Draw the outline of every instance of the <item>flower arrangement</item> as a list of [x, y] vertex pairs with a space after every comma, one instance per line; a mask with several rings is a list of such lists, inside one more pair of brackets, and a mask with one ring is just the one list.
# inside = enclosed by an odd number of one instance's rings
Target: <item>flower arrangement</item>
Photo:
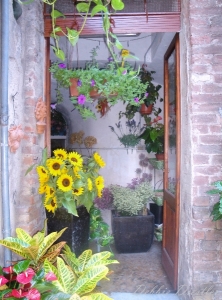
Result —
[[139, 121], [137, 125], [136, 122], [133, 118], [133, 120], [127, 120], [126, 123], [126, 130], [124, 131], [121, 121], [115, 124], [119, 131], [119, 133], [116, 132], [113, 126], [109, 126], [112, 132], [114, 132], [118, 138], [118, 139], [127, 149], [130, 148], [134, 148], [140, 141], [140, 135], [143, 129], [143, 126], [142, 129], [140, 125], [141, 123]]
[[144, 116], [144, 118], [146, 122], [146, 126], [144, 130], [140, 136], [141, 139], [144, 139], [147, 152], [149, 153], [152, 152], [160, 154], [159, 153], [164, 153], [164, 125], [158, 122], [162, 119], [160, 116], [155, 117], [151, 123], [151, 117]]
[[103, 68], [99, 67], [95, 59], [96, 54], [96, 49], [93, 49], [91, 63], [86, 64], [85, 69], [68, 69], [64, 63], [53, 63], [49, 70], [58, 83], [58, 89], [62, 87], [67, 88], [71, 87], [71, 79], [76, 78], [77, 90], [77, 96], [71, 96], [70, 100], [73, 104], [76, 110], [78, 110], [83, 119], [92, 118], [97, 119], [95, 114], [88, 105], [94, 104], [94, 96], [92, 96], [92, 91], [97, 92], [97, 98], [101, 99], [106, 99], [106, 106], [108, 109], [120, 100], [133, 106], [139, 107], [144, 102], [147, 85], [142, 83], [139, 76], [139, 71], [135, 71], [129, 64], [125, 63], [126, 58], [133, 57], [128, 49], [121, 49], [121, 59], [119, 60], [110, 58], [108, 63]]
[[101, 197], [104, 186], [104, 179], [98, 172], [99, 169], [105, 166], [105, 163], [100, 155], [96, 152], [90, 157], [83, 158], [80, 154], [74, 151], [68, 153], [65, 149], [57, 149], [53, 152], [55, 156], [48, 158], [43, 158], [42, 163], [36, 167], [39, 178], [40, 185], [39, 188], [39, 194], [42, 194], [43, 203], [46, 209], [54, 213], [56, 209], [63, 206], [70, 213], [77, 216], [77, 212], [76, 208], [81, 205], [84, 205], [87, 209], [89, 211], [96, 196]]

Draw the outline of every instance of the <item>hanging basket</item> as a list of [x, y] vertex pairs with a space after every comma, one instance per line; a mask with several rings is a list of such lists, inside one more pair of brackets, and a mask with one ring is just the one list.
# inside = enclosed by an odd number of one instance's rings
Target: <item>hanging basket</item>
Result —
[[140, 114], [143, 115], [148, 115], [152, 113], [153, 109], [153, 104], [149, 105], [148, 107], [144, 104], [142, 104], [140, 110]]
[[[71, 78], [70, 81], [71, 82], [70, 89], [70, 95], [71, 97], [75, 97], [79, 96], [78, 85], [78, 78]], [[92, 90], [90, 92], [90, 97], [92, 98], [96, 98], [100, 97], [100, 94], [99, 94], [97, 89], [93, 89], [92, 87]]]

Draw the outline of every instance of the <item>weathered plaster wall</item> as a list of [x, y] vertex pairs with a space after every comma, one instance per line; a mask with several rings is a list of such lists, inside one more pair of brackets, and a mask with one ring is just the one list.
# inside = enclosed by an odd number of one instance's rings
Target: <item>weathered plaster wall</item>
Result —
[[[182, 150], [181, 157], [182, 161], [181, 168], [181, 214], [180, 233], [179, 286], [185, 286], [187, 290], [180, 298], [187, 299], [199, 299], [204, 296], [194, 296], [195, 291], [203, 292], [208, 299], [218, 299], [222, 298], [221, 273], [222, 269], [221, 258], [222, 231], [215, 229], [215, 223], [211, 221], [210, 213], [213, 205], [218, 199], [206, 195], [206, 191], [210, 189], [210, 184], [216, 180], [221, 179], [222, 148], [221, 139], [221, 117], [218, 112], [222, 102], [221, 67], [221, 57], [222, 45], [221, 22], [222, 5], [220, 1], [182, 1], [182, 28], [180, 36], [181, 42], [181, 79], [182, 129], [181, 140]], [[210, 288], [207, 296], [205, 287]], [[217, 291], [212, 293], [212, 288]]]
[[34, 111], [37, 100], [44, 95], [44, 46], [43, 29], [42, 6], [42, 1], [35, 1], [30, 5], [22, 7], [23, 12], [21, 16], [17, 21], [13, 17], [12, 0], [9, 3], [10, 11], [9, 22], [10, 26], [9, 31], [9, 79], [8, 94], [9, 116], [8, 124], [10, 128], [21, 124], [25, 134], [24, 138], [21, 142], [19, 149], [14, 153], [9, 152], [9, 189], [10, 193], [9, 197], [11, 217], [11, 235], [15, 236], [15, 227], [21, 227], [30, 232], [33, 233], [42, 228], [44, 216], [44, 212], [42, 208], [41, 201], [37, 192], [38, 184], [37, 177], [34, 171], [25, 177], [25, 173], [29, 166], [41, 159], [41, 150], [44, 146], [44, 136], [40, 136], [36, 134], [35, 119]]

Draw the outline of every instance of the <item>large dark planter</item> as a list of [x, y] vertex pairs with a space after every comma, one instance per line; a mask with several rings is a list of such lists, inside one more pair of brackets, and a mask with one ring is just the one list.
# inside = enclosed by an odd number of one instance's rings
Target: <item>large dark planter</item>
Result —
[[149, 212], [149, 214], [145, 216], [117, 216], [115, 211], [112, 211], [112, 230], [114, 238], [116, 250], [120, 253], [133, 253], [144, 252], [148, 251], [152, 244], [154, 235], [154, 215]]
[[60, 208], [56, 210], [55, 214], [47, 212], [46, 215], [48, 219], [47, 223], [48, 225], [48, 234], [55, 231], [59, 231], [65, 227], [68, 227], [66, 231], [63, 234], [58, 241], [66, 241], [69, 246], [78, 257], [84, 250], [88, 249], [89, 243], [89, 234], [90, 216], [85, 207], [81, 205], [77, 210], [79, 217], [77, 217], [67, 212], [65, 208]]
[[160, 206], [155, 203], [150, 203], [150, 210], [153, 215], [154, 215], [155, 219], [155, 224], [162, 224], [163, 222], [163, 206]]

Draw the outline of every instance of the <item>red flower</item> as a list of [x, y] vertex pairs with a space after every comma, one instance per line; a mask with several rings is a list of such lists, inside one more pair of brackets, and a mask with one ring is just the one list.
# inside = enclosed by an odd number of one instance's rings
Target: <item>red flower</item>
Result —
[[36, 289], [34, 288], [31, 289], [27, 292], [22, 294], [24, 295], [22, 296], [25, 296], [27, 299], [32, 300], [40, 300], [41, 296], [40, 292]]
[[9, 280], [7, 280], [4, 276], [0, 276], [0, 286], [1, 286], [7, 283]]
[[58, 279], [57, 278], [56, 275], [52, 272], [50, 272], [45, 275], [45, 280], [49, 281], [53, 281]]
[[29, 268], [28, 267], [26, 271], [21, 273], [18, 275], [17, 276], [17, 280], [19, 283], [26, 284], [30, 282], [35, 275], [35, 271], [34, 273], [33, 269]]
[[12, 274], [13, 272], [13, 266], [8, 266], [10, 267], [5, 267], [3, 268], [3, 272], [6, 273]]
[[21, 298], [25, 297], [25, 294], [27, 293], [23, 293], [22, 289], [16, 290], [18, 289], [13, 289], [10, 296], [12, 296], [16, 298]]

